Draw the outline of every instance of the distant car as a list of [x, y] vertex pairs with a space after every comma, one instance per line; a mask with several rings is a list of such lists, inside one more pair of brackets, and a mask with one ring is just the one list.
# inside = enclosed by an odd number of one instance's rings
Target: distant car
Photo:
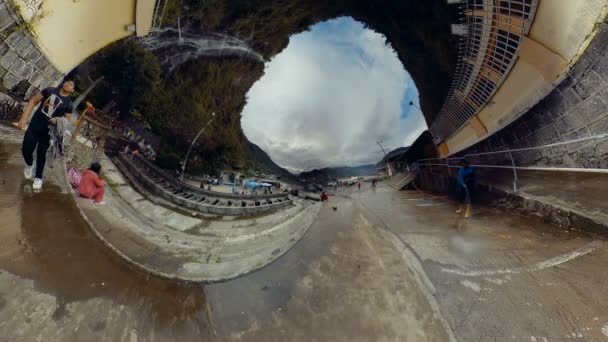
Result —
[[337, 183], [335, 182], [329, 182], [328, 184], [327, 182], [327, 187], [336, 187], [337, 185]]
[[306, 190], [310, 192], [317, 192], [322, 191], [323, 187], [319, 184], [309, 184], [306, 186]]

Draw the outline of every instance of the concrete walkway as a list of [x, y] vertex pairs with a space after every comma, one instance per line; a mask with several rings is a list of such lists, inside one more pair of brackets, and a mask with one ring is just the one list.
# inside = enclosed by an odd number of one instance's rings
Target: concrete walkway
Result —
[[[497, 209], [474, 207], [472, 218], [467, 220], [454, 213], [457, 204], [443, 197], [430, 196], [414, 191], [397, 192], [381, 183], [375, 192], [366, 186], [360, 192], [355, 189], [340, 189], [336, 201], [339, 210], [335, 212], [328, 206], [323, 207], [320, 217], [300, 243], [278, 262], [245, 278], [206, 287], [213, 313], [211, 323], [217, 335], [232, 341], [309, 341], [313, 340], [360, 341], [384, 340], [399, 341], [608, 341], [608, 303], [606, 295], [608, 252], [608, 243], [583, 234], [524, 217], [506, 214]], [[233, 292], [248, 295], [232, 299]]]
[[43, 192], [31, 192], [31, 181], [23, 181], [19, 144], [0, 143], [0, 264], [0, 340], [60, 342], [102, 341], [138, 342], [167, 341], [395, 341], [608, 341], [608, 303], [606, 296], [608, 249], [606, 242], [581, 233], [490, 208], [474, 207], [472, 218], [467, 220], [454, 213], [455, 204], [444, 197], [430, 196], [415, 191], [397, 192], [380, 183], [375, 192], [365, 184], [362, 190], [343, 188], [319, 210], [319, 215], [302, 239], [278, 260], [257, 271], [225, 282], [209, 284], [182, 283], [158, 279], [131, 267], [100, 243], [80, 214], [72, 196], [55, 172], [49, 172]]
[[[184, 210], [180, 212], [166, 208], [146, 198], [133, 189], [109, 158], [104, 156], [101, 162], [103, 175], [108, 184], [105, 197], [106, 206], [96, 206], [89, 200], [81, 197], [68, 186], [64, 168], [60, 166], [47, 172], [46, 176], [62, 184], [64, 191], [72, 193], [82, 215], [88, 222], [94, 234], [111, 250], [133, 266], [158, 277], [193, 282], [213, 282], [227, 280], [257, 270], [274, 261], [296, 244], [316, 219], [321, 204], [297, 199], [288, 207], [272, 213], [246, 218], [202, 216]], [[20, 140], [21, 132], [4, 126], [3, 131], [13, 144]], [[15, 152], [12, 158], [19, 159], [20, 155]]]
[[[566, 212], [571, 211], [608, 228], [608, 175], [578, 172], [517, 171], [518, 176], [517, 189], [519, 195], [558, 207]], [[509, 170], [494, 170], [480, 170], [480, 182], [493, 185], [509, 192], [513, 192], [513, 172]], [[608, 237], [608, 229], [603, 234]]]
[[108, 158], [104, 158], [101, 166], [109, 185], [105, 201], [107, 206], [97, 207], [89, 200], [76, 197], [77, 203], [95, 231], [115, 252], [123, 256], [136, 266], [160, 277], [199, 282], [213, 282], [227, 280], [256, 270], [275, 260], [291, 248], [301, 238], [316, 219], [320, 205], [300, 200], [295, 201], [293, 205], [283, 210], [263, 216], [245, 219], [223, 218], [213, 220], [209, 218], [201, 218], [170, 210], [145, 198], [131, 187]]

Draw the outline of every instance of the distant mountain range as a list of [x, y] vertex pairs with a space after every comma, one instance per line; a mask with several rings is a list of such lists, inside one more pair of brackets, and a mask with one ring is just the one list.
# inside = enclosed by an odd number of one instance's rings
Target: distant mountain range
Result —
[[281, 176], [285, 180], [289, 180], [294, 181], [297, 179], [296, 176], [291, 173], [287, 170], [283, 168], [278, 165], [269, 157], [267, 153], [254, 143], [248, 141], [251, 150], [251, 154], [256, 164], [256, 168], [261, 171], [265, 173], [273, 174], [277, 176]]
[[[386, 164], [386, 157], [376, 164], [371, 164], [352, 167], [331, 167], [313, 170], [300, 173], [297, 177], [285, 169], [274, 163], [267, 153], [254, 143], [249, 142], [250, 147], [256, 163], [256, 168], [261, 171], [283, 177], [284, 179], [293, 181], [297, 179], [303, 180], [308, 183], [317, 183], [324, 184], [335, 179], [353, 177], [372, 175], [376, 173], [376, 167]], [[407, 151], [410, 147], [403, 147], [390, 151], [387, 155], [389, 159], [399, 156]]]
[[338, 167], [317, 169], [299, 174], [298, 178], [304, 180], [309, 183], [318, 183], [323, 184], [338, 178], [343, 178], [373, 175], [376, 171], [376, 166], [372, 164], [353, 167]]
[[408, 146], [406, 147], [401, 147], [393, 150], [388, 153], [386, 157], [382, 158], [382, 160], [377, 163], [376, 166], [385, 165], [387, 157], [390, 159], [392, 159], [399, 156], [399, 155], [403, 154], [408, 151], [410, 147]]

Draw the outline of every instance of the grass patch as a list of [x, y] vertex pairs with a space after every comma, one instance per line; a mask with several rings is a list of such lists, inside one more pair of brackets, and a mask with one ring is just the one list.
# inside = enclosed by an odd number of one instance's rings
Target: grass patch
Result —
[[103, 179], [110, 188], [115, 192], [117, 192], [119, 188], [120, 184], [115, 182], [112, 182], [106, 174], [102, 171], [101, 174], [102, 179]]

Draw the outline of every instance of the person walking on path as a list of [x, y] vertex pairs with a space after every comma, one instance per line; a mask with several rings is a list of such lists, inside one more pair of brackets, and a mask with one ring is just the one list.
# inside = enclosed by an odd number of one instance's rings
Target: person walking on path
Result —
[[358, 189], [360, 192], [361, 188], [361, 183], [359, 180], [358, 185]]
[[456, 212], [458, 215], [464, 211], [465, 211], [464, 218], [469, 218], [471, 210], [471, 199], [475, 184], [476, 180], [475, 170], [470, 164], [468, 160], [464, 159], [462, 162], [462, 165], [458, 172], [457, 180], [459, 189], [460, 201], [461, 202]]
[[90, 168], [84, 171], [83, 172], [82, 178], [78, 187], [78, 190], [81, 196], [87, 198], [92, 199], [96, 205], [102, 205], [106, 203], [102, 201], [105, 191], [105, 184], [100, 176], [101, 167], [99, 163], [93, 163]]
[[69, 96], [74, 92], [75, 84], [73, 81], [69, 80], [62, 83], [61, 87], [55, 88], [47, 88], [33, 95], [28, 102], [17, 125], [20, 129], [25, 130], [31, 113], [36, 105], [40, 104], [38, 108], [32, 117], [25, 133], [22, 148], [23, 157], [26, 164], [24, 171], [24, 177], [29, 180], [33, 175], [33, 155], [35, 149], [37, 152], [35, 176], [32, 189], [37, 190], [41, 189], [43, 182], [43, 173], [46, 161], [46, 156], [50, 141], [49, 126], [57, 125], [57, 118], [64, 117], [69, 120], [72, 113], [72, 102]]

